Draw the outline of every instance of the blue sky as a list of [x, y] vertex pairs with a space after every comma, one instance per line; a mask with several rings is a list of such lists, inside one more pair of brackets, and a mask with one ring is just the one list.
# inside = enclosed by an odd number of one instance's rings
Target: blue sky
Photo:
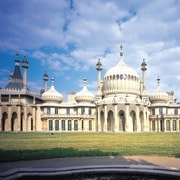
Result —
[[[180, 1], [176, 0], [153, 0], [149, 1], [139, 0], [73, 0], [10, 0], [0, 0], [0, 73], [0, 87], [4, 87], [8, 84], [9, 73], [14, 70], [15, 53], [18, 52], [21, 61], [25, 55], [29, 61], [28, 76], [28, 86], [31, 91], [39, 92], [43, 85], [42, 76], [46, 70], [50, 78], [54, 76], [56, 89], [66, 97], [67, 92], [76, 91], [80, 91], [82, 87], [82, 80], [85, 76], [88, 80], [88, 89], [95, 92], [97, 88], [97, 74], [95, 64], [100, 57], [103, 66], [102, 77], [109, 68], [117, 64], [119, 60], [119, 46], [123, 44], [124, 57], [125, 63], [136, 70], [141, 78], [140, 66], [143, 58], [145, 58], [148, 65], [147, 78], [147, 90], [149, 94], [156, 89], [157, 82], [156, 81], [158, 75], [161, 80], [160, 84], [163, 91], [175, 91], [175, 96], [180, 102], [180, 12]], [[49, 80], [48, 87], [51, 85]]]

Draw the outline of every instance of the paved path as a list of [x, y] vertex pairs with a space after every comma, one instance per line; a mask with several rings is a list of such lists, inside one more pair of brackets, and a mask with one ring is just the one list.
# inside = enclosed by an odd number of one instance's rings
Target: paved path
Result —
[[83, 157], [65, 158], [45, 159], [41, 160], [23, 161], [14, 162], [0, 163], [0, 173], [3, 173], [10, 170], [20, 168], [63, 168], [77, 166], [81, 166], [100, 165], [148, 165], [159, 166], [168, 168], [172, 168], [179, 169], [180, 172], [180, 158], [166, 157], [146, 156], [126, 156], [122, 157], [116, 156], [108, 156], [106, 157]]

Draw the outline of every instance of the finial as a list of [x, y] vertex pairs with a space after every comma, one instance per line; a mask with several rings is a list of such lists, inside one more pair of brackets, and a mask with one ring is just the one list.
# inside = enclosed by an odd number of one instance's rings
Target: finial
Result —
[[51, 82], [52, 86], [54, 86], [54, 77], [52, 75]]
[[86, 86], [87, 82], [87, 78], [83, 78], [83, 85]]
[[19, 53], [17, 51], [16, 56], [16, 60], [19, 60]]
[[123, 49], [122, 51], [123, 47], [121, 44], [120, 49], [120, 54], [121, 58], [123, 55]]
[[43, 80], [45, 81], [48, 81], [48, 75], [46, 70], [43, 76]]
[[147, 65], [144, 58], [143, 57], [143, 61], [141, 65], [141, 69], [142, 71], [146, 71], [147, 69]]
[[96, 64], [96, 68], [97, 66], [96, 70], [101, 71], [102, 69], [102, 64], [99, 58], [97, 63]]
[[160, 79], [158, 75], [157, 82], [158, 87], [160, 84]]

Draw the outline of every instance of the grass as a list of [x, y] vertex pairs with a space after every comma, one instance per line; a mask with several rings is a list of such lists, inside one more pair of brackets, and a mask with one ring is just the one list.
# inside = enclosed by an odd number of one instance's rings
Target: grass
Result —
[[35, 159], [52, 158], [60, 157], [99, 156], [120, 155], [118, 156], [131, 155], [145, 155], [150, 156], [154, 155], [163, 156], [180, 157], [180, 133], [53, 133], [55, 134], [47, 133], [38, 133], [0, 133], [0, 161], [2, 162], [6, 161], [27, 160]]

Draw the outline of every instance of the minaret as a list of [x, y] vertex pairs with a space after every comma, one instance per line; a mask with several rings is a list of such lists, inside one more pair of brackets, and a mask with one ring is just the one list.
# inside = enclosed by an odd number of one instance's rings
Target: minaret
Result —
[[146, 75], [147, 65], [145, 61], [145, 59], [143, 59], [143, 61], [141, 65], [142, 75], [142, 92], [145, 92], [146, 90]]
[[24, 58], [22, 62], [23, 72], [23, 86], [25, 87], [23, 87], [26, 91], [27, 89], [27, 72], [28, 66], [28, 62], [26, 58], [26, 56], [24, 56]]
[[102, 65], [100, 59], [98, 59], [98, 61], [96, 65], [96, 69], [98, 73], [98, 86], [97, 97], [98, 99], [102, 97], [99, 97], [102, 95], [101, 90], [101, 77]]
[[46, 92], [48, 88], [47, 84], [48, 80], [48, 75], [46, 71], [43, 76], [44, 84], [44, 91]]

